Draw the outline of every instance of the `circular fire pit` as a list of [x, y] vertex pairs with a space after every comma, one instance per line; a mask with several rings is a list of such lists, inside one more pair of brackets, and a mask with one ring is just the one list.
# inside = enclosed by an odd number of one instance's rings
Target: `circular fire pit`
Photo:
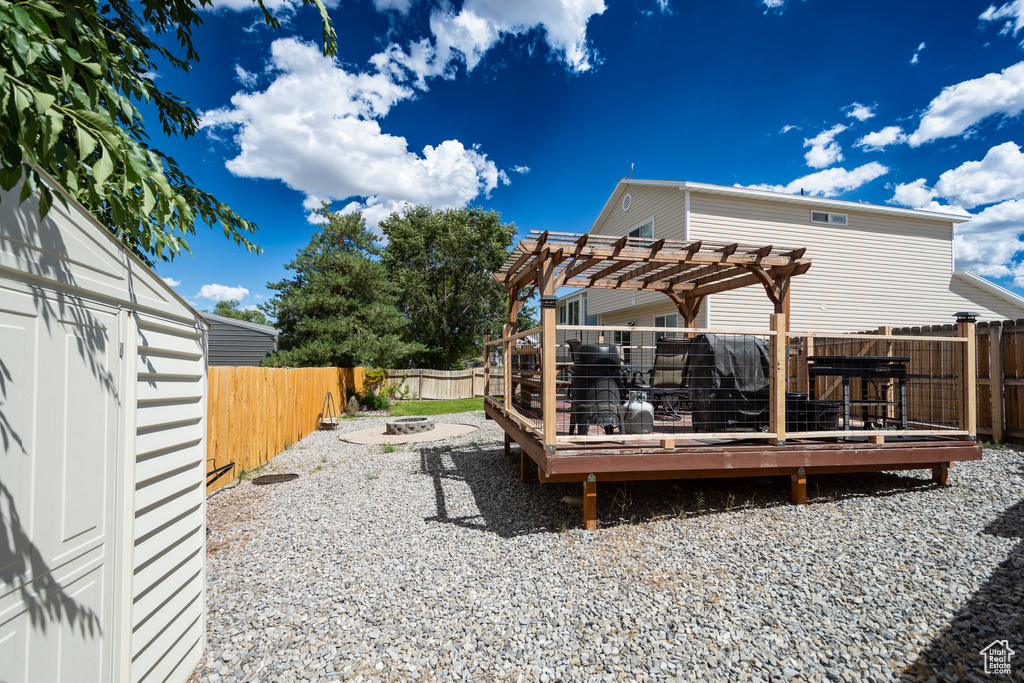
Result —
[[386, 434], [391, 435], [407, 435], [420, 433], [429, 431], [433, 429], [435, 425], [433, 418], [428, 416], [416, 416], [414, 417], [403, 417], [390, 419], [386, 421]]
[[260, 485], [272, 484], [296, 479], [300, 475], [292, 473], [285, 474], [276, 474], [260, 476], [253, 479], [253, 484]]

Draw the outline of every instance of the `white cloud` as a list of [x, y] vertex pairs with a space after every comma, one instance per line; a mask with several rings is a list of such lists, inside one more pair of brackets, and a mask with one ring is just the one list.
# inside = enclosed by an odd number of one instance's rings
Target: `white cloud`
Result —
[[413, 0], [372, 0], [376, 11], [383, 12], [390, 10], [394, 10], [404, 15], [409, 13]]
[[530, 167], [521, 165], [513, 166], [511, 170], [516, 173], [522, 174], [526, 174], [530, 173], [531, 169]]
[[998, 115], [1009, 117], [1017, 116], [1024, 108], [1024, 61], [1005, 68], [1001, 73], [990, 73], [982, 77], [946, 87], [928, 106], [917, 129], [909, 138], [910, 146], [915, 147], [933, 140], [964, 134], [972, 127], [991, 116]]
[[842, 109], [848, 117], [854, 118], [862, 122], [867, 120], [875, 116], [874, 107], [860, 104], [860, 103], [855, 102], [850, 105]]
[[660, 12], [664, 14], [671, 14], [670, 4], [669, 0], [655, 0], [655, 3], [658, 7]]
[[226, 165], [237, 176], [278, 179], [306, 195], [304, 206], [312, 210], [321, 202], [356, 197], [368, 198], [361, 205], [368, 210], [367, 221], [373, 227], [380, 207], [400, 207], [403, 202], [426, 203], [440, 207], [463, 206], [482, 193], [490, 193], [502, 179], [502, 174], [480, 149], [450, 139], [415, 152], [409, 149], [405, 138], [385, 133], [374, 119], [385, 115], [396, 102], [412, 97], [413, 91], [380, 74], [352, 74], [337, 66], [331, 59], [323, 57], [316, 47], [287, 38], [272, 43], [272, 65], [278, 75], [265, 91], [235, 94], [230, 106], [203, 114], [204, 128], [229, 128], [241, 152]]
[[920, 59], [920, 53], [924, 50], [926, 46], [926, 42], [921, 42], [914, 53], [910, 60], [910, 64], [915, 65], [919, 63]]
[[877, 162], [871, 162], [849, 171], [841, 168], [832, 168], [816, 172], [795, 180], [786, 185], [778, 185], [762, 184], [747, 186], [751, 188], [793, 194], [803, 191], [807, 194], [825, 197], [832, 197], [857, 188], [883, 175], [889, 171], [887, 167]]
[[246, 70], [237, 63], [234, 68], [236, 76], [235, 80], [246, 88], [251, 88], [255, 87], [258, 81], [258, 74], [250, 72]]
[[241, 286], [233, 287], [216, 284], [203, 285], [200, 292], [195, 296], [216, 301], [221, 301], [240, 300], [249, 294], [249, 290]]
[[943, 172], [935, 186], [936, 193], [952, 202], [968, 209], [997, 202], [1024, 197], [1024, 157], [1019, 146], [1013, 142], [1007, 142], [991, 148], [981, 161], [968, 161], [953, 169]]
[[766, 9], [765, 12], [773, 10], [777, 10], [781, 11], [784, 7], [787, 0], [761, 0]]
[[410, 44], [407, 49], [393, 43], [371, 60], [380, 71], [401, 79], [407, 72], [414, 77], [418, 88], [426, 89], [426, 79], [434, 77], [454, 78], [456, 62], [461, 61], [469, 72], [475, 68], [488, 50], [507, 36], [526, 35], [535, 30], [541, 30], [548, 46], [571, 71], [581, 73], [593, 68], [594, 56], [587, 40], [587, 24], [592, 16], [603, 13], [606, 8], [603, 0], [522, 0], [518, 2], [503, 0], [466, 0], [458, 14], [447, 7], [434, 10], [429, 17], [432, 36]]
[[998, 8], [991, 4], [979, 17], [979, 21], [998, 21], [1007, 20], [1004, 24], [1000, 32], [1001, 35], [1006, 35], [1012, 32], [1015, 37], [1024, 25], [1024, 0], [1013, 0], [1013, 1], [1002, 5]]
[[1013, 257], [1023, 251], [1022, 230], [1024, 223], [1024, 200], [1008, 200], [988, 207], [966, 223], [957, 226], [954, 238], [954, 251], [957, 268], [967, 268], [983, 276], [999, 278], [1013, 277], [1013, 287], [1024, 288], [1024, 264], [1016, 262]]
[[162, 280], [167, 284], [172, 287], [176, 287], [181, 284], [181, 280], [176, 280], [170, 277], [163, 277]]
[[927, 180], [924, 178], [920, 178], [911, 183], [898, 184], [895, 188], [895, 194], [887, 203], [914, 208], [927, 208], [933, 205], [937, 207], [938, 203], [934, 201], [936, 194], [933, 189], [927, 187]]
[[801, 128], [800, 126], [787, 124], [783, 126], [780, 130], [780, 134], [785, 134], [793, 130], [800, 130]]
[[903, 143], [907, 142], [907, 136], [899, 126], [888, 126], [878, 131], [867, 134], [854, 143], [854, 147], [862, 147], [867, 151], [879, 151], [892, 144]]
[[838, 124], [830, 129], [823, 131], [813, 138], [804, 140], [804, 147], [812, 147], [805, 155], [806, 163], [813, 168], [823, 168], [844, 160], [839, 144], [834, 141], [834, 137], [848, 128], [842, 124]]

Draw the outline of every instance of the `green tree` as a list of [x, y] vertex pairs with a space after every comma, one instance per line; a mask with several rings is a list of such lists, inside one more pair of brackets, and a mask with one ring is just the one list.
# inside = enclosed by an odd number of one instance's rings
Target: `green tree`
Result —
[[380, 251], [359, 213], [340, 215], [332, 213], [326, 203], [313, 212], [324, 221], [322, 227], [285, 267], [296, 272], [293, 278], [267, 284], [269, 288], [278, 292], [264, 308], [282, 332], [280, 340], [282, 350], [270, 358], [269, 365], [298, 367], [319, 366], [353, 367], [360, 366], [394, 367], [406, 356], [419, 350], [419, 346], [403, 341], [406, 321], [395, 306], [395, 289], [379, 259]]
[[389, 274], [400, 290], [399, 309], [409, 317], [409, 332], [426, 347], [417, 359], [430, 367], [451, 370], [460, 360], [481, 354], [480, 345], [485, 328], [499, 330], [506, 317], [507, 301], [503, 287], [491, 276], [504, 262], [516, 231], [514, 224], [501, 222], [500, 213], [474, 208], [434, 210], [422, 205], [394, 213], [379, 225], [389, 240], [382, 255]]
[[223, 317], [231, 318], [254, 323], [266, 325], [267, 319], [263, 312], [259, 310], [249, 309], [240, 309], [240, 303], [238, 300], [218, 301], [212, 310], [207, 312]]
[[[9, 191], [22, 180], [21, 202], [39, 191], [41, 217], [48, 212], [54, 197], [36, 169], [43, 169], [99, 218], [124, 243], [151, 265], [154, 257], [167, 261], [188, 248], [186, 237], [194, 233], [197, 220], [212, 226], [220, 224], [226, 236], [253, 253], [261, 251], [248, 238], [257, 228], [207, 192], [197, 188], [172, 158], [148, 145], [147, 128], [135, 104], [144, 101], [154, 104], [166, 135], [188, 137], [198, 132], [199, 116], [181, 99], [156, 87], [154, 74], [163, 62], [187, 72], [199, 58], [192, 44], [192, 30], [202, 22], [198, 9], [213, 3], [203, 0], [0, 0], [0, 187]], [[322, 0], [302, 0], [319, 8], [323, 25], [324, 54], [336, 54], [335, 34]], [[183, 59], [158, 42], [170, 33], [184, 52]], [[266, 22], [276, 29], [280, 26], [261, 0], [253, 0], [263, 11]]]

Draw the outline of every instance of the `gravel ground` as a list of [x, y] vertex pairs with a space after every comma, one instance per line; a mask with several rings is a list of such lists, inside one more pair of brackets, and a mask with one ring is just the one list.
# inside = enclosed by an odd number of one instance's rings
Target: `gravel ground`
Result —
[[[374, 425], [382, 416], [344, 421], [339, 432], [316, 432], [273, 460], [264, 472], [298, 472], [300, 479], [266, 487], [243, 481], [212, 496], [208, 503], [208, 643], [194, 680], [507, 681], [584, 681], [711, 680], [731, 681], [1022, 680], [1024, 673], [1024, 453], [988, 447], [981, 463], [957, 463], [946, 488], [932, 486], [929, 472], [808, 477], [808, 507], [789, 505], [789, 478], [603, 484], [598, 492], [599, 531], [582, 531], [582, 511], [561, 499], [582, 494], [581, 484], [524, 485], [518, 482], [518, 464], [503, 457], [501, 431], [480, 412], [437, 417], [481, 427], [465, 437], [395, 448], [342, 443], [337, 434]], [[985, 675], [980, 650], [1003, 638], [1015, 652], [1009, 677]]]

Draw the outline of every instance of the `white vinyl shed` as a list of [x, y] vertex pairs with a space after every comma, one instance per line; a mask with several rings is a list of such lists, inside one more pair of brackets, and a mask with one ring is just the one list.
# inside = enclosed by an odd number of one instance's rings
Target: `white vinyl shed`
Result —
[[46, 219], [40, 222], [35, 198], [19, 205], [17, 189], [0, 195], [0, 508], [0, 681], [185, 681], [200, 658], [205, 642], [205, 569], [206, 327], [198, 314], [76, 202], [55, 202]]

